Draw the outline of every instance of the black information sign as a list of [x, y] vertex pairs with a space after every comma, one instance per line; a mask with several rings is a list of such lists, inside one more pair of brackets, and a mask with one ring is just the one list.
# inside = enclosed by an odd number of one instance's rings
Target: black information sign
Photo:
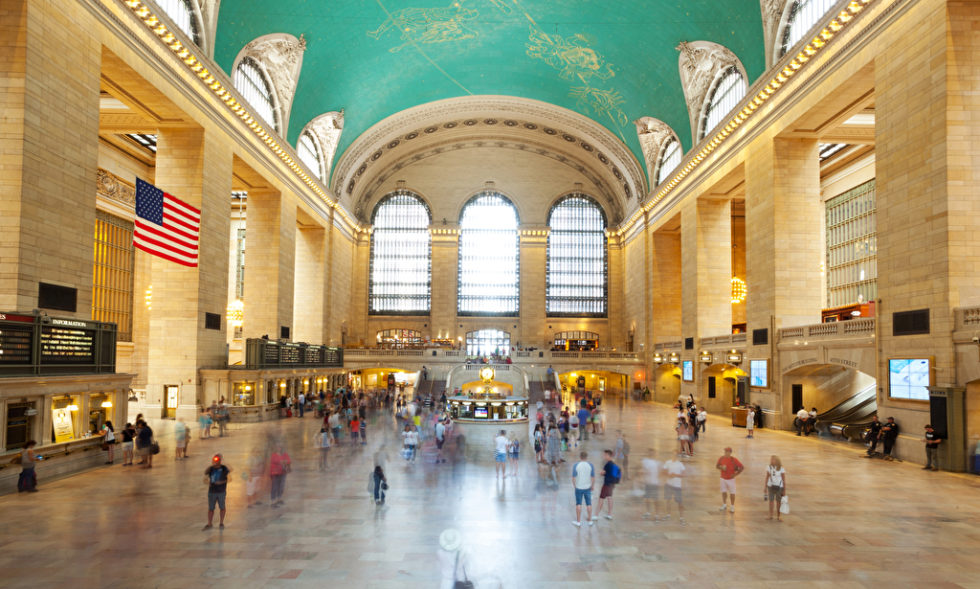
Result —
[[73, 327], [43, 326], [41, 333], [41, 362], [52, 364], [93, 364], [95, 356], [95, 334], [93, 330], [75, 328]]
[[31, 315], [0, 312], [0, 374], [34, 374], [111, 373], [115, 371], [116, 325], [107, 323], [54, 317], [38, 314]]
[[30, 364], [31, 358], [34, 328], [30, 325], [24, 325], [8, 324], [0, 327], [0, 364], [16, 364], [21, 365]]

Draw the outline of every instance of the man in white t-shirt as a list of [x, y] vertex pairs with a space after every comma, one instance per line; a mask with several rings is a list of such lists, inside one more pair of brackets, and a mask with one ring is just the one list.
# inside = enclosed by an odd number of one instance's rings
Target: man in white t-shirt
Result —
[[[661, 462], [652, 457], [650, 458], [645, 458], [640, 462], [644, 473], [644, 482], [645, 488], [644, 499], [647, 512], [642, 515], [647, 520], [651, 515], [651, 504], [652, 504], [655, 521], [661, 521], [660, 508], [660, 470], [663, 468]], [[651, 447], [647, 452], [653, 457], [654, 450]]]
[[679, 521], [682, 526], [685, 525], [682, 490], [682, 480], [684, 476], [685, 468], [684, 464], [676, 458], [672, 458], [665, 462], [663, 466], [667, 479], [664, 488], [665, 493], [664, 497], [665, 503], [665, 519], [669, 518], [670, 504], [672, 499], [677, 504]]
[[495, 460], [496, 474], [500, 476], [505, 474], [506, 466], [506, 455], [509, 441], [504, 430], [500, 430], [494, 440], [495, 446]]
[[575, 491], [576, 507], [576, 520], [571, 523], [577, 527], [581, 527], [581, 511], [583, 501], [587, 506], [587, 519], [590, 526], [593, 526], [591, 495], [595, 480], [595, 470], [593, 465], [586, 461], [587, 457], [587, 452], [583, 451], [580, 454], [580, 461], [575, 464], [572, 469], [572, 480]]

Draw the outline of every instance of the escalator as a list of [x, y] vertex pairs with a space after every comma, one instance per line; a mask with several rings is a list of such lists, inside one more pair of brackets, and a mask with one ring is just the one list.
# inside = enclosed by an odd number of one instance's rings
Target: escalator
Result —
[[877, 412], [876, 389], [876, 384], [872, 384], [825, 412], [817, 415], [816, 429], [821, 433], [835, 436], [839, 436], [849, 440], [861, 440], [864, 432], [871, 421], [871, 417]]

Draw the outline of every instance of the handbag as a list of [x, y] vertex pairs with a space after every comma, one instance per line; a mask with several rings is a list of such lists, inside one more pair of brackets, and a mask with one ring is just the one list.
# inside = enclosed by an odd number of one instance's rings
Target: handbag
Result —
[[790, 508], [787, 496], [783, 495], [780, 502], [779, 513], [785, 515], [790, 514]]
[[109, 442], [103, 442], [101, 445], [101, 450], [103, 451], [107, 451], [109, 448]]
[[[465, 565], [463, 568], [464, 580], [455, 580], [454, 583], [454, 589], [474, 589], [474, 585], [472, 581], [468, 580], [465, 570]], [[459, 559], [459, 551], [457, 551], [456, 560], [454, 567], [453, 573], [455, 579], [456, 571], [458, 567]]]
[[160, 448], [159, 444], [155, 441], [153, 441], [150, 446], [151, 454], [155, 455], [160, 453]]

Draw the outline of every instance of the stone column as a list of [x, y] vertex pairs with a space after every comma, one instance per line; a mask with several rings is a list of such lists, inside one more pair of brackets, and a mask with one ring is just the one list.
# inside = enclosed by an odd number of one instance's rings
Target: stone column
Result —
[[341, 346], [348, 337], [351, 305], [352, 282], [354, 278], [353, 267], [354, 245], [354, 237], [345, 225], [341, 226], [341, 222], [335, 218], [329, 230], [329, 284], [327, 320], [327, 340], [323, 343], [333, 346]]
[[52, 7], [23, 0], [4, 1], [0, 14], [0, 71], [4, 89], [0, 92], [0, 205], [0, 311], [30, 311], [38, 306], [38, 284], [42, 282], [77, 289], [75, 311], [57, 310], [48, 313], [85, 319], [91, 318], [93, 250], [98, 152], [101, 45], [90, 33], [96, 28], [87, 12], [73, 3], [64, 7], [65, 20], [46, 18]]
[[[245, 309], [243, 332], [246, 338], [257, 338], [267, 334], [270, 339], [279, 339], [282, 327], [291, 327], [293, 319], [293, 296], [295, 269], [296, 210], [286, 194], [270, 190], [249, 191], [246, 216], [246, 241], [244, 301]], [[290, 339], [294, 339], [290, 328]]]
[[[229, 212], [233, 158], [230, 146], [199, 129], [161, 129], [158, 138], [155, 182], [160, 189], [201, 210], [201, 223], [198, 267], [190, 268], [138, 251], [137, 264], [149, 258], [149, 274], [153, 292], [152, 309], [148, 312], [149, 322], [147, 365], [146, 408], [164, 408], [164, 385], [180, 385], [178, 416], [193, 420], [196, 414], [196, 407], [203, 399], [198, 387], [197, 371], [199, 367], [220, 365], [226, 362], [226, 319], [230, 219]], [[205, 329], [205, 313], [219, 314], [222, 318], [219, 330]]]
[[681, 212], [681, 244], [682, 334], [686, 342], [687, 338], [693, 338], [693, 349], [685, 349], [681, 354], [681, 360], [693, 361], [694, 381], [684, 381], [682, 376], [681, 391], [684, 396], [692, 394], [698, 399], [701, 388], [701, 363], [698, 356], [700, 351], [699, 338], [730, 334], [732, 321], [730, 289], [731, 267], [731, 201], [698, 199], [684, 206]]
[[652, 292], [650, 308], [653, 338], [653, 344], [664, 341], [672, 341], [681, 338], [681, 319], [682, 315], [681, 304], [682, 297], [681, 282], [681, 242], [680, 233], [675, 230], [659, 230], [652, 233], [651, 240], [651, 284]]
[[[976, 193], [980, 180], [980, 77], [980, 16], [973, 1], [933, 2], [920, 6], [905, 37], [915, 42], [899, 44], [875, 57], [878, 275], [879, 310], [879, 410], [886, 407], [910, 436], [917, 436], [930, 416], [916, 404], [888, 398], [888, 358], [934, 357], [934, 384], [941, 387], [966, 386], [957, 380], [956, 356], [952, 339], [955, 308], [980, 306], [980, 204]], [[924, 310], [928, 311], [928, 334], [894, 335], [893, 312]], [[897, 454], [906, 459], [925, 460], [921, 444], [899, 438]], [[967, 432], [980, 431], [975, 412], [968, 412]], [[951, 466], [962, 471], [962, 462]]]
[[520, 270], [519, 295], [520, 315], [517, 332], [511, 334], [511, 345], [515, 347], [518, 341], [525, 347], [530, 345], [541, 347], [548, 341], [541, 341], [543, 337], [550, 338], [551, 333], [546, 335], [546, 293], [547, 229], [537, 227], [521, 231], [519, 239]]
[[[609, 337], [606, 343], [600, 341], [600, 345], [614, 347], [619, 350], [625, 350], [628, 337], [628, 333], [631, 326], [625, 322], [626, 308], [624, 297], [625, 250], [621, 236], [616, 236], [608, 239], [607, 246], [607, 316]], [[634, 351], [639, 352], [641, 348], [640, 344], [641, 330], [634, 330]]]
[[326, 275], [327, 249], [326, 231], [322, 226], [299, 228], [296, 233], [295, 274], [293, 317], [294, 332], [292, 336], [295, 341], [303, 341], [314, 344], [321, 344], [324, 340], [324, 303], [326, 299]]
[[770, 327], [770, 317], [774, 317], [775, 328], [819, 323], [823, 301], [821, 296], [824, 277], [821, 271], [824, 261], [821, 243], [823, 207], [820, 192], [818, 142], [814, 139], [770, 139], [763, 137], [750, 147], [746, 160], [746, 213], [745, 217], [747, 290], [746, 315], [749, 330]]
[[458, 267], [458, 233], [441, 227], [432, 233], [432, 276], [430, 329], [434, 337], [438, 337], [440, 333], [445, 337], [456, 339], [459, 335], [465, 338], [465, 334], [457, 327], [456, 316], [457, 309]]
[[376, 333], [368, 333], [370, 276], [371, 264], [371, 233], [358, 233], [353, 252], [352, 277], [350, 283], [350, 316], [351, 322], [349, 326], [351, 338], [354, 342], [361, 341], [368, 345], [372, 345], [376, 340]]

